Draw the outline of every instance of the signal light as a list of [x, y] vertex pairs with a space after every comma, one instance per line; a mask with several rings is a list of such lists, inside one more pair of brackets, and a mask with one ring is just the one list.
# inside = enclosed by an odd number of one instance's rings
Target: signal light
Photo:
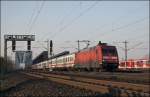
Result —
[[53, 43], [51, 39], [50, 42], [50, 47], [53, 47]]
[[27, 41], [27, 50], [30, 51], [31, 49], [31, 41]]
[[15, 51], [16, 47], [16, 41], [14, 39], [12, 42], [12, 51]]
[[50, 55], [52, 55], [53, 49], [52, 50], [53, 47], [53, 43], [51, 39], [50, 41]]
[[27, 49], [28, 49], [29, 52], [31, 50], [31, 46], [29, 44]]
[[52, 50], [53, 51], [51, 47], [50, 49], [50, 54], [52, 54]]

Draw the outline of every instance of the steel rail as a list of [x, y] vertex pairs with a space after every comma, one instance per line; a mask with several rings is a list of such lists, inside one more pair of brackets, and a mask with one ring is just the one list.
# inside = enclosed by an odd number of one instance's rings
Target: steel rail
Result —
[[114, 92], [115, 89], [116, 92], [120, 91], [120, 93], [121, 97], [126, 97], [124, 96], [128, 97], [130, 95], [139, 95], [143, 97], [148, 97], [150, 96], [149, 91], [149, 86], [145, 85], [134, 84], [122, 82], [117, 82], [101, 80], [94, 79], [88, 78], [79, 77], [69, 76], [59, 75], [53, 74], [49, 74], [36, 72], [32, 72], [32, 74], [30, 73], [23, 73], [29, 75], [29, 76], [33, 76], [47, 79], [53, 81], [60, 83], [69, 85], [90, 90], [97, 92], [104, 93], [110, 93], [112, 88], [113, 92]]
[[128, 90], [129, 90], [139, 91], [137, 92], [141, 91], [146, 93], [150, 93], [150, 87], [148, 85], [136, 84], [124, 82], [117, 82], [111, 81], [101, 80], [90, 78], [86, 78], [74, 76], [68, 75], [70, 76], [64, 75], [59, 75], [53, 74], [39, 73], [40, 74], [46, 76], [60, 78], [64, 79], [73, 80], [85, 82], [96, 84], [102, 84], [107, 86], [111, 86], [110, 85], [114, 87], [120, 88], [124, 88]]

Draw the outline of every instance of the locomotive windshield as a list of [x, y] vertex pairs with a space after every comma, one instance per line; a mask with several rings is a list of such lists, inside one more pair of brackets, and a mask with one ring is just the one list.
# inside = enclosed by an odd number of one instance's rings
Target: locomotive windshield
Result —
[[117, 52], [115, 48], [103, 48], [102, 50], [103, 56], [117, 56]]

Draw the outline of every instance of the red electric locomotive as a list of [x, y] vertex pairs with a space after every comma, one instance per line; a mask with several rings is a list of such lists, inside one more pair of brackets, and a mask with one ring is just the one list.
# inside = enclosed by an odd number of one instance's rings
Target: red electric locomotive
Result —
[[90, 70], [100, 70], [104, 69], [105, 70], [112, 71], [118, 68], [119, 62], [119, 60], [117, 50], [115, 46], [110, 46], [105, 43], [98, 42], [100, 43], [96, 46], [86, 49], [80, 51], [75, 54], [75, 68], [85, 69]]

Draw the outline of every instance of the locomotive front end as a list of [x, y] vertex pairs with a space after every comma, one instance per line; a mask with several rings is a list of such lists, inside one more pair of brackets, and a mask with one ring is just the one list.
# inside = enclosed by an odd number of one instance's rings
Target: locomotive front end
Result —
[[115, 46], [102, 46], [102, 67], [107, 70], [110, 71], [112, 71], [118, 68], [119, 64], [119, 60], [117, 50]]

